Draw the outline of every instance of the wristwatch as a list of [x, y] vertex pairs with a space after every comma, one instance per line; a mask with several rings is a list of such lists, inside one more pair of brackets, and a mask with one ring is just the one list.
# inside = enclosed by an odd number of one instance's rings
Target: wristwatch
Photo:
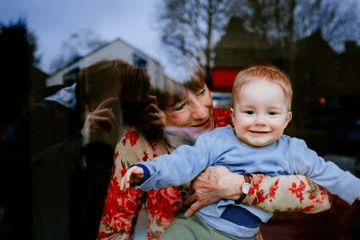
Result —
[[244, 177], [244, 181], [245, 181], [241, 188], [241, 193], [239, 199], [236, 200], [236, 203], [241, 203], [244, 199], [248, 193], [251, 186], [251, 176], [249, 175], [243, 175]]

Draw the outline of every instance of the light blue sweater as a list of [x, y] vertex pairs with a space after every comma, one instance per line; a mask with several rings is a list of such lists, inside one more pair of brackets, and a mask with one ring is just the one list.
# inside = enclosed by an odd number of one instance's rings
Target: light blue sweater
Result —
[[[355, 201], [360, 192], [360, 180], [348, 172], [343, 171], [331, 162], [326, 162], [313, 151], [309, 149], [304, 141], [284, 135], [272, 144], [259, 148], [250, 147], [240, 142], [236, 136], [232, 127], [228, 126], [222, 128], [218, 128], [208, 133], [201, 135], [194, 146], [180, 146], [170, 154], [163, 155], [148, 162], [141, 163], [149, 170], [150, 177], [138, 187], [145, 191], [152, 189], [158, 189], [164, 187], [181, 185], [192, 180], [202, 171], [209, 166], [225, 166], [232, 172], [241, 174], [260, 173], [273, 176], [282, 175], [298, 174], [307, 176], [317, 183], [346, 201], [351, 204]], [[221, 218], [220, 217], [227, 205], [237, 205], [246, 209], [261, 219], [262, 222], [266, 222], [271, 218], [272, 213], [243, 204], [237, 204], [232, 200], [221, 200], [218, 202], [201, 208], [198, 213], [205, 222], [216, 229], [231, 235], [242, 238], [251, 237], [254, 235], [257, 229], [240, 226]]]

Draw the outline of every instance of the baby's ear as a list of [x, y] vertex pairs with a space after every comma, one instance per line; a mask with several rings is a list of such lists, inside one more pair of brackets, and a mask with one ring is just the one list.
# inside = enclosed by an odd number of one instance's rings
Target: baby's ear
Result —
[[286, 122], [285, 129], [291, 120], [292, 118], [292, 111], [289, 111], [287, 114], [286, 118]]
[[230, 116], [232, 120], [233, 122], [234, 120], [235, 114], [234, 113], [234, 109], [232, 108], [230, 108]]

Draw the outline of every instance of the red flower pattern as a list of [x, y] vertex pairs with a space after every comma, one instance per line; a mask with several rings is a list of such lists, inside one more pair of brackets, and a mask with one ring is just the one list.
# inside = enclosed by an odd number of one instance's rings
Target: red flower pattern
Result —
[[121, 177], [122, 177], [126, 174], [127, 170], [127, 169], [124, 162], [121, 161], [121, 167], [122, 165], [121, 172]]
[[300, 201], [300, 204], [304, 198], [303, 197], [303, 191], [304, 191], [306, 186], [304, 182], [302, 181], [301, 181], [298, 187], [296, 183], [292, 183], [290, 189], [289, 187], [290, 192], [296, 196]]
[[249, 196], [251, 196], [255, 194], [255, 191], [256, 193], [259, 189], [263, 178], [262, 175], [258, 175], [258, 179], [257, 180], [253, 180], [252, 185], [249, 190], [248, 195]]
[[[121, 159], [120, 154], [114, 153], [115, 160], [120, 162], [120, 169], [118, 170], [113, 169], [113, 175], [108, 188], [108, 195], [105, 202], [101, 224], [105, 230], [104, 232], [99, 229], [98, 238], [108, 238], [114, 233], [129, 232], [133, 232], [134, 218], [142, 205], [143, 198], [141, 196], [143, 192], [141, 190], [131, 188], [126, 192], [119, 190], [119, 181], [114, 171], [120, 171], [120, 176], [124, 175], [130, 165], [125, 159]], [[151, 217], [148, 221], [149, 225], [154, 224], [161, 226], [162, 230], [157, 230], [153, 233], [147, 232], [147, 239], [156, 239], [162, 234], [164, 229], [169, 226], [176, 215], [176, 212], [182, 208], [184, 199], [185, 199], [187, 190], [181, 186], [179, 187], [172, 187], [148, 191], [146, 204], [148, 211]], [[128, 144], [134, 148], [140, 136], [134, 131], [129, 131], [123, 136], [122, 145], [125, 146]], [[155, 142], [151, 142], [149, 146], [153, 152], [144, 151], [141, 160], [146, 161], [151, 160], [150, 156], [154, 157], [158, 156], [156, 151], [157, 145]], [[132, 239], [130, 236], [124, 239]]]
[[119, 155], [119, 153], [116, 149], [116, 151], [114, 151], [113, 159], [115, 160]]
[[273, 198], [274, 200], [276, 196], [276, 192], [279, 186], [278, 187], [279, 181], [278, 179], [274, 184], [274, 185], [271, 186], [269, 192], [270, 200], [268, 201], [272, 202]]
[[309, 195], [309, 199], [311, 200], [315, 200], [316, 203], [322, 203], [324, 202], [327, 195], [326, 190], [322, 188], [320, 188], [316, 185], [315, 185], [313, 181], [308, 178], [307, 177], [307, 182], [310, 187], [310, 190], [308, 191]]
[[303, 207], [301, 212], [305, 212], [305, 213], [310, 211], [311, 210], [315, 207], [314, 205], [310, 205], [308, 206], [304, 208]]
[[156, 151], [157, 144], [153, 141], [151, 141], [150, 144], [151, 147], [154, 152]]
[[144, 161], [148, 161], [150, 159], [149, 156], [150, 153], [145, 151], [144, 152], [144, 157], [141, 159]]
[[139, 136], [137, 132], [133, 131], [128, 131], [124, 134], [124, 138], [122, 142], [125, 147], [125, 145], [127, 140], [131, 141], [130, 142], [130, 146], [134, 146], [139, 138]]
[[147, 239], [150, 240], [154, 240], [155, 239], [155, 235], [154, 237], [150, 232], [147, 232]]
[[151, 190], [147, 192], [148, 198], [148, 202], [147, 207], [148, 205], [149, 213], [155, 218], [156, 224], [161, 225], [167, 228], [175, 217], [176, 212], [182, 208], [182, 204], [185, 195], [181, 194], [182, 188], [174, 187], [167, 187], [169, 188], [164, 188], [157, 190]]
[[[126, 231], [132, 231], [133, 227], [130, 216], [138, 211], [139, 205], [138, 200], [137, 202], [138, 196], [143, 192], [140, 190], [131, 188], [126, 191], [121, 191], [119, 187], [119, 182], [117, 178], [113, 177], [110, 182], [109, 189], [107, 197], [105, 201], [102, 219], [101, 218], [101, 223], [106, 226], [109, 231], [113, 232], [117, 232], [121, 230]], [[106, 233], [99, 231], [98, 237], [101, 236], [106, 236]]]
[[265, 202], [269, 197], [269, 195], [268, 194], [264, 194], [264, 190], [260, 188], [263, 177], [260, 174], [258, 180], [253, 180], [252, 186], [250, 188], [248, 194], [248, 196], [252, 196], [255, 195], [255, 196], [251, 204], [251, 205], [256, 206], [257, 206], [261, 203]]

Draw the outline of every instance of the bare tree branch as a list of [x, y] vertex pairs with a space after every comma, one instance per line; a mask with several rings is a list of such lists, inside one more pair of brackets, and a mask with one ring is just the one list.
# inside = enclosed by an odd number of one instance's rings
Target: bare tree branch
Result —
[[107, 43], [107, 41], [103, 40], [97, 35], [92, 31], [88, 29], [80, 29], [79, 32], [72, 33], [67, 40], [63, 41], [61, 48], [61, 53], [51, 62], [50, 67], [50, 72], [54, 72], [79, 59], [83, 56]]
[[[236, 1], [232, 0], [164, 0], [163, 11], [159, 14], [158, 23], [160, 26], [163, 44], [167, 47], [170, 55], [182, 57], [182, 61], [200, 61], [200, 65], [204, 66], [207, 77], [210, 77], [210, 68], [212, 64], [214, 56], [214, 49], [216, 36], [220, 36], [229, 19], [232, 15], [233, 7]], [[207, 84], [212, 84], [209, 80]], [[173, 54], [177, 52], [179, 54]]]

